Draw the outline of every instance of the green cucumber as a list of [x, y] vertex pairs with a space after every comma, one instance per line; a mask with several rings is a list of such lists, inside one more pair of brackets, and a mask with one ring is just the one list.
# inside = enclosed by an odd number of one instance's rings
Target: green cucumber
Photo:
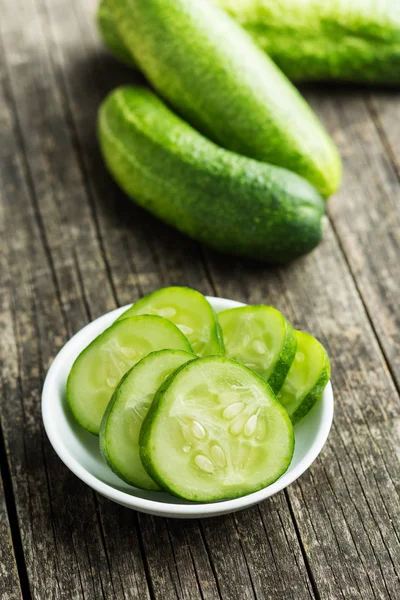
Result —
[[192, 350], [189, 342], [179, 329], [170, 321], [157, 316], [138, 316], [116, 322], [101, 334], [82, 351], [75, 361], [70, 372], [67, 383], [67, 399], [72, 412], [77, 421], [87, 430], [95, 435], [99, 433], [102, 418], [114, 390], [122, 376], [135, 364], [152, 351], [168, 348], [183, 350], [188, 352]]
[[142, 314], [154, 314], [171, 320], [182, 332], [190, 342], [194, 353], [200, 356], [224, 354], [224, 348], [222, 334], [218, 320], [211, 306], [203, 295], [198, 291], [185, 287], [168, 287], [156, 291], [143, 297], [119, 317], [119, 319]]
[[114, 472], [122, 479], [128, 483], [137, 487], [149, 490], [159, 490], [158, 486], [148, 475], [142, 465], [139, 454], [139, 434], [144, 419], [158, 389], [167, 377], [180, 366], [196, 357], [192, 354], [178, 350], [162, 350], [151, 353], [140, 361], [129, 371], [124, 375], [114, 392], [103, 417], [100, 432], [100, 448], [107, 463]]
[[[217, 0], [217, 4], [226, 11], [245, 28], [254, 40], [275, 62], [291, 80], [319, 81], [333, 80], [364, 83], [400, 84], [400, 24], [398, 3], [360, 0], [345, 2], [337, 0], [242, 0]], [[117, 27], [110, 0], [101, 0], [99, 7], [99, 28], [106, 44], [115, 56], [132, 67], [137, 68], [134, 58], [122, 39]]]
[[294, 424], [304, 417], [321, 397], [330, 377], [330, 363], [328, 355], [323, 346], [312, 336], [304, 332], [296, 331], [297, 349], [296, 355], [281, 389], [278, 394], [278, 398], [287, 411], [289, 416]]
[[112, 0], [112, 6], [119, 31], [126, 46], [132, 53], [141, 70], [157, 91], [190, 123], [208, 137], [227, 149], [252, 158], [286, 168], [306, 178], [325, 196], [331, 195], [338, 187], [341, 176], [340, 158], [334, 144], [313, 112], [297, 90], [269, 58], [233, 19], [210, 0]]
[[131, 53], [123, 43], [116, 25], [111, 4], [109, 0], [102, 0], [98, 6], [97, 17], [97, 26], [105, 44], [110, 52], [120, 61], [136, 69], [136, 65]]
[[400, 84], [400, 8], [397, 0], [391, 0], [384, 2], [380, 0], [243, 0], [218, 0], [218, 4], [233, 16], [286, 74], [292, 80], [335, 80], [352, 82]]
[[246, 306], [227, 310], [218, 314], [223, 333], [227, 356], [241, 362], [256, 372], [268, 382], [276, 394], [283, 384], [295, 357], [297, 344], [295, 333], [291, 325], [279, 311], [272, 306]]
[[254, 492], [269, 485], [281, 476], [290, 465], [294, 448], [294, 437], [291, 422], [286, 412], [277, 400], [269, 385], [256, 374], [237, 362], [221, 357], [204, 357], [188, 363], [173, 373], [159, 389], [143, 423], [139, 440], [141, 460], [147, 472], [162, 488], [188, 500], [205, 502], [237, 497]]
[[186, 234], [219, 250], [273, 263], [283, 263], [309, 252], [319, 243], [322, 235], [322, 224], [325, 210], [322, 198], [308, 182], [289, 171], [240, 156], [220, 148], [202, 136], [174, 114], [146, 87], [124, 87], [113, 91], [102, 104], [99, 114], [98, 133], [103, 156], [110, 172], [128, 195], [140, 205]]

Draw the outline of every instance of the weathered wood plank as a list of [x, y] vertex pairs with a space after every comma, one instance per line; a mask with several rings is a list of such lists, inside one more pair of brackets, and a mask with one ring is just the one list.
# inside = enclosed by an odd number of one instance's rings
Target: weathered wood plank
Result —
[[[398, 161], [398, 149], [395, 136], [399, 131], [398, 119], [394, 118], [400, 107], [399, 95], [393, 91], [371, 93], [353, 88], [340, 88], [336, 90], [330, 89], [325, 97], [313, 92], [310, 99], [335, 137], [343, 157], [344, 167], [344, 179], [342, 188], [337, 196], [330, 201], [329, 210], [332, 221], [366, 309], [398, 388], [400, 384], [400, 303], [398, 294], [400, 278], [400, 220], [399, 216], [400, 188], [398, 175], [394, 167]], [[387, 568], [390, 585], [388, 591], [396, 589], [399, 570], [398, 531], [396, 527], [397, 540], [385, 537], [391, 519], [386, 504], [392, 507], [399, 500], [393, 493], [398, 487], [398, 464], [388, 447], [388, 437], [396, 445], [397, 439], [392, 427], [397, 421], [390, 412], [382, 432], [369, 418], [364, 427], [366, 431], [358, 432], [360, 450], [350, 458], [359, 466], [356, 485], [347, 482], [350, 496], [365, 524], [369, 526], [368, 536], [376, 541], [377, 529], [381, 531], [380, 553]], [[386, 476], [391, 484], [389, 497], [380, 478], [380, 470], [375, 474], [377, 457], [384, 456]], [[358, 501], [361, 494], [371, 510], [370, 518]], [[383, 503], [385, 510], [378, 509], [379, 498]], [[332, 481], [336, 482], [331, 463]], [[362, 452], [367, 446], [368, 452]], [[374, 488], [378, 493], [371, 493]], [[392, 558], [392, 565], [387, 558]], [[371, 513], [375, 521], [371, 521]]]
[[5, 600], [18, 600], [22, 598], [12, 540], [10, 525], [8, 518], [2, 482], [0, 477], [0, 597]]
[[[36, 194], [50, 207], [51, 198], [60, 201], [51, 185], [43, 185], [50, 177], [46, 162], [46, 143], [63, 141], [54, 104], [47, 113], [48, 138], [42, 129], [38, 105], [50, 105], [49, 99], [39, 92], [48, 86], [30, 67], [29, 53], [36, 55], [28, 43], [24, 53], [14, 54], [12, 59], [19, 65], [14, 72], [14, 92], [22, 84], [24, 93], [36, 82], [38, 86], [28, 101], [21, 98], [21, 108], [19, 125], [11, 116], [12, 99], [10, 89], [1, 97], [2, 115], [0, 120], [2, 143], [0, 152], [2, 220], [1, 229], [4, 233], [0, 250], [4, 272], [8, 274], [7, 285], [0, 289], [2, 308], [2, 332], [1, 359], [3, 364], [4, 388], [0, 409], [30, 586], [33, 598], [85, 598], [122, 597], [121, 583], [110, 571], [103, 542], [103, 534], [94, 494], [64, 468], [50, 447], [41, 426], [40, 395], [44, 373], [56, 352], [65, 341], [69, 331], [87, 319], [82, 304], [80, 285], [72, 255], [73, 238], [69, 241], [68, 252], [59, 261], [56, 281], [52, 261], [37, 213]], [[135, 581], [128, 575], [123, 585], [130, 598], [147, 598], [147, 586], [137, 537], [134, 533], [130, 538], [130, 559], [135, 571]], [[18, 128], [26, 126], [32, 127], [25, 132], [24, 143], [30, 138], [35, 145], [30, 154], [30, 164], [26, 165], [19, 144]], [[68, 171], [68, 158], [74, 154], [68, 147], [64, 147], [65, 156], [64, 167]], [[65, 241], [60, 227], [57, 246], [61, 253]], [[74, 197], [73, 186], [69, 184], [70, 197]], [[71, 210], [79, 209], [78, 198]], [[61, 288], [64, 304], [60, 305]]]
[[382, 143], [387, 144], [386, 148], [396, 166], [398, 175], [400, 175], [400, 152], [399, 125], [399, 111], [400, 97], [398, 89], [385, 89], [375, 90], [369, 90], [370, 93], [366, 96], [367, 104], [372, 113], [375, 123], [382, 138]]
[[400, 407], [399, 398], [340, 250], [332, 231], [328, 226], [323, 244], [311, 255], [285, 268], [273, 270], [242, 261], [218, 257], [214, 253], [208, 252], [210, 268], [217, 290], [221, 295], [255, 303], [270, 303], [283, 310], [297, 327], [312, 332], [326, 345], [332, 360], [332, 377], [336, 399], [335, 423], [330, 437], [321, 457], [297, 483], [289, 488], [288, 495], [315, 583], [322, 598], [396, 598], [400, 589], [399, 500], [400, 467], [397, 451], [399, 440], [398, 430]]
[[179, 521], [139, 515], [139, 519], [153, 593], [155, 598], [171, 598], [190, 600], [200, 600], [204, 598], [211, 600], [216, 600], [220, 598], [216, 581], [210, 565], [197, 522], [193, 521], [183, 523]]
[[[379, 235], [384, 235], [386, 240], [393, 245], [397, 256], [397, 260], [392, 260], [389, 267], [383, 262], [382, 271], [379, 278], [380, 288], [377, 293], [383, 307], [384, 315], [375, 317], [380, 319], [382, 334], [382, 345], [385, 341], [385, 351], [387, 355], [399, 388], [400, 388], [400, 315], [399, 289], [400, 273], [399, 263], [400, 247], [398, 210], [399, 202], [400, 152], [400, 128], [399, 124], [400, 104], [400, 96], [398, 90], [374, 92], [367, 99], [367, 104], [380, 136], [387, 158], [391, 161], [395, 168], [397, 176], [397, 181], [395, 197], [397, 201], [394, 206], [393, 215], [388, 214]], [[393, 181], [393, 173], [390, 167], [387, 180]]]
[[[304, 563], [297, 537], [288, 513], [286, 500], [283, 493], [257, 506], [234, 515], [211, 520], [205, 520], [202, 525], [213, 563], [219, 577], [221, 592], [226, 598], [290, 598], [294, 600], [305, 597], [315, 597]], [[294, 577], [292, 554], [295, 556], [295, 563], [299, 573]], [[251, 588], [242, 576], [247, 573], [251, 578]], [[236, 549], [237, 544], [243, 549], [244, 562]], [[230, 577], [224, 577], [224, 573], [229, 573]], [[221, 543], [214, 543], [216, 537]], [[273, 574], [278, 571], [278, 578]]]
[[[2, 431], [0, 437], [0, 451], [2, 455], [0, 461], [0, 597], [6, 600], [13, 600], [22, 597], [14, 551], [10, 524], [6, 506], [5, 494], [2, 480], [3, 476], [9, 478], [6, 450], [6, 446], [3, 439]], [[3, 359], [3, 355], [10, 352], [7, 330], [8, 307], [6, 304], [4, 295], [0, 292], [0, 388], [2, 398], [6, 397], [8, 384], [14, 373], [7, 370], [7, 364]], [[0, 291], [7, 287], [7, 266], [4, 260], [4, 256], [0, 249]], [[3, 213], [5, 206], [0, 201], [0, 240], [4, 240], [5, 233]], [[9, 125], [6, 115], [0, 110], [0, 132], [4, 125]], [[12, 491], [11, 482], [8, 480], [10, 501], [12, 503]], [[0, 411], [0, 424], [3, 428]], [[13, 527], [18, 527], [16, 522]], [[25, 568], [23, 563], [20, 568]]]
[[400, 96], [398, 92], [390, 91], [370, 94], [366, 89], [329, 87], [326, 91], [321, 88], [307, 95], [333, 135], [343, 158], [344, 170], [343, 184], [338, 194], [328, 202], [329, 213], [367, 311], [399, 389], [400, 382], [400, 213], [398, 209], [400, 202], [400, 185], [399, 181], [400, 165], [399, 137]]

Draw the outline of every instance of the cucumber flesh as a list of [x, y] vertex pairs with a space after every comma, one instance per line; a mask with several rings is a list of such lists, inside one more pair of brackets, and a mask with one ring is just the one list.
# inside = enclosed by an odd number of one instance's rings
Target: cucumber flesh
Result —
[[281, 388], [295, 356], [296, 350], [296, 340], [295, 333], [291, 325], [279, 311], [272, 306], [249, 306], [226, 310], [217, 315], [222, 328], [227, 356], [240, 362], [257, 373], [269, 383], [275, 393]]
[[142, 465], [139, 453], [139, 435], [142, 424], [152, 402], [156, 392], [167, 376], [183, 364], [196, 358], [192, 353], [176, 350], [162, 350], [151, 353], [134, 366], [122, 379], [115, 391], [104, 415], [100, 431], [100, 447], [103, 455], [111, 469], [121, 478], [132, 485], [149, 490], [159, 490], [159, 486], [152, 480], [144, 469]]
[[192, 501], [211, 501], [237, 497], [256, 491], [272, 483], [286, 471], [291, 461], [294, 448], [293, 430], [289, 417], [266, 382], [251, 370], [236, 362], [223, 357], [205, 357], [191, 361], [173, 373], [159, 389], [142, 426], [139, 443], [142, 462], [147, 472], [160, 486], [174, 494]]
[[296, 423], [306, 415], [321, 397], [330, 377], [330, 365], [329, 358], [325, 349], [313, 336], [300, 331], [296, 331], [297, 346], [297, 350], [295, 358], [282, 387], [278, 395], [280, 401], [287, 411], [293, 423]]
[[156, 291], [144, 297], [137, 302], [120, 317], [121, 319], [135, 315], [148, 314], [158, 315], [168, 319], [176, 325], [188, 339], [195, 354], [202, 356], [213, 354], [224, 354], [224, 347], [219, 323], [211, 306], [203, 295], [198, 291], [185, 287], [168, 287]]
[[67, 383], [67, 399], [72, 412], [78, 422], [90, 432], [98, 435], [102, 418], [108, 403], [114, 391], [122, 376], [137, 362], [152, 351], [168, 348], [183, 350], [191, 353], [191, 345], [179, 329], [172, 322], [157, 316], [138, 316], [116, 322], [93, 341], [88, 347], [84, 349], [75, 361], [70, 372]]

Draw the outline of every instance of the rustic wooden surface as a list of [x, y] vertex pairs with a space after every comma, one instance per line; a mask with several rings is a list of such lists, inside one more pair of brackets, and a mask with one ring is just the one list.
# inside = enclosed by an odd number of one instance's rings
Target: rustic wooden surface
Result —
[[[400, 595], [400, 397], [400, 240], [400, 92], [325, 86], [303, 90], [337, 142], [344, 160], [344, 180], [341, 192], [331, 199], [324, 241], [314, 253], [285, 268], [274, 269], [218, 255], [181, 236], [135, 207], [121, 194], [105, 172], [95, 140], [95, 116], [100, 100], [118, 83], [133, 81], [133, 73], [113, 61], [103, 50], [93, 24], [94, 0], [0, 0], [0, 354], [1, 376], [0, 423], [0, 466], [5, 488], [0, 487], [0, 598], [67, 599], [209, 600], [286, 599], [299, 600], [398, 599]], [[208, 293], [245, 301], [271, 303], [284, 311], [296, 326], [311, 331], [326, 345], [331, 356], [336, 405], [334, 425], [326, 447], [311, 469], [286, 491], [249, 510], [222, 518], [185, 522], [155, 518], [125, 510], [94, 494], [64, 467], [48, 443], [41, 424], [40, 399], [43, 376], [64, 341], [88, 321], [161, 285], [188, 284]]]

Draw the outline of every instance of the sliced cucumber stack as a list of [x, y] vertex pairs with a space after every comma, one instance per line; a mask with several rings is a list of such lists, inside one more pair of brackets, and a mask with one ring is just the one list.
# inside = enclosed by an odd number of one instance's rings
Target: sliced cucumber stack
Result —
[[296, 354], [296, 338], [294, 330], [290, 324], [278, 310], [270, 306], [247, 306], [226, 310], [217, 315], [222, 328], [227, 356], [239, 361], [257, 373], [267, 381], [275, 393], [280, 390]]
[[69, 405], [77, 421], [86, 429], [92, 433], [98, 434], [103, 415], [116, 386], [123, 375], [135, 364], [152, 351], [168, 348], [183, 350], [188, 352], [192, 351], [190, 343], [178, 328], [170, 321], [157, 316], [139, 316], [125, 319], [115, 323], [95, 339], [88, 347], [83, 350], [74, 363], [67, 381], [67, 397]]
[[203, 356], [213, 354], [219, 355], [225, 353], [219, 324], [216, 316], [211, 306], [206, 299], [200, 292], [186, 287], [167, 287], [154, 292], [144, 297], [137, 302], [119, 318], [122, 319], [135, 315], [151, 314], [167, 318], [175, 324], [189, 340], [194, 352], [198, 355]]
[[171, 373], [183, 364], [196, 358], [192, 353], [176, 350], [162, 350], [151, 353], [140, 361], [122, 378], [115, 391], [104, 415], [100, 431], [100, 446], [102, 453], [111, 469], [121, 478], [127, 482], [137, 487], [149, 490], [159, 490], [158, 486], [143, 468], [139, 454], [139, 435], [142, 424], [152, 402], [155, 394], [160, 386]]
[[269, 385], [254, 372], [233, 360], [221, 357], [197, 358], [174, 372], [159, 389], [143, 423], [140, 435], [140, 455], [146, 471], [160, 486], [178, 496], [195, 501], [209, 501], [236, 497], [256, 491], [272, 483], [286, 471], [291, 461], [294, 448], [294, 437], [292, 425], [286, 411], [277, 400]]
[[330, 362], [326, 351], [322, 345], [312, 336], [306, 333], [300, 331], [296, 331], [297, 347], [296, 355], [281, 389], [277, 396], [281, 403], [285, 408], [294, 424], [304, 417], [321, 397], [330, 377]]
[[288, 469], [294, 452], [294, 424], [304, 417], [321, 397], [330, 377], [329, 358], [323, 346], [312, 336], [294, 329], [279, 311], [269, 306], [245, 306], [220, 312], [217, 317], [207, 299], [197, 291], [182, 287], [170, 287], [156, 291], [141, 299], [82, 351], [73, 364], [67, 383], [67, 399], [74, 417], [86, 430], [100, 436], [100, 449], [107, 464], [122, 480], [136, 487], [151, 491], [163, 490], [190, 501], [206, 502], [234, 498], [254, 492], [274, 482]]

